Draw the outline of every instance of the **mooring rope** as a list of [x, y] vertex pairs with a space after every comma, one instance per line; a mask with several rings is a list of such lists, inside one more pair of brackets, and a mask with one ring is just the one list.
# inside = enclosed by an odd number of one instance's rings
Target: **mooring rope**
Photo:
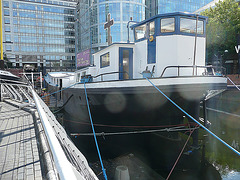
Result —
[[154, 83], [153, 83], [146, 77], [145, 77], [149, 82], [150, 83], [152, 84], [155, 89], [156, 89], [166, 98], [174, 105], [185, 114], [191, 119], [195, 122], [201, 127], [217, 139], [230, 149], [238, 155], [240, 156], [240, 152], [235, 149], [228, 144], [212, 132], [200, 123], [198, 121], [185, 111], [171, 99], [165, 94], [157, 87], [156, 87]]
[[[197, 124], [195, 123], [190, 122], [190, 123], [181, 124], [171, 125], [154, 126], [146, 125], [148, 126], [134, 125], [128, 125], [130, 126], [126, 125], [125, 126], [123, 125], [119, 125], [103, 124], [98, 124], [94, 123], [95, 128], [96, 126], [103, 127], [118, 128], [165, 128], [176, 127], [183, 126], [181, 127], [185, 126], [185, 127], [190, 125], [194, 126]], [[91, 123], [81, 122], [82, 121], [67, 120], [65, 117], [64, 120], [65, 121], [78, 124], [87, 125], [91, 126]]]
[[98, 145], [98, 144], [95, 131], [94, 128], [91, 114], [90, 109], [88, 98], [86, 88], [85, 81], [84, 84], [85, 94], [88, 110], [89, 116], [91, 123], [92, 129], [94, 136], [94, 138], [98, 154], [99, 158], [102, 168], [103, 173], [105, 180], [107, 180], [107, 176], [106, 173], [102, 160], [100, 152]]
[[[146, 133], [163, 132], [174, 132], [183, 131], [187, 131], [195, 129], [196, 128], [186, 128], [182, 126], [183, 127], [168, 128], [152, 130], [137, 131], [133, 131], [117, 132], [110, 132], [106, 133], [104, 132], [99, 133], [95, 133], [96, 136], [102, 136], [117, 135], [121, 135], [138, 134]], [[72, 133], [69, 135], [74, 136], [92, 136], [95, 134], [93, 133]]]
[[190, 133], [181, 151], [178, 157], [173, 166], [166, 179], [167, 180], [169, 179], [178, 162], [187, 144], [192, 134], [197, 127], [195, 127], [195, 129], [194, 127], [192, 131], [190, 131]]
[[227, 76], [227, 79], [240, 91], [240, 90], [236, 84]]

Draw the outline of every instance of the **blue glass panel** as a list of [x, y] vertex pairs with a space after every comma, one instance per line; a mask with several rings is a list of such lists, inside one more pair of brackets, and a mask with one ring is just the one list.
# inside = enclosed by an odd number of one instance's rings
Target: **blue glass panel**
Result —
[[36, 14], [32, 12], [30, 12], [20, 11], [19, 14], [20, 17], [25, 17], [32, 18], [36, 18]]
[[9, 2], [7, 1], [3, 1], [3, 7], [8, 8], [9, 8]]
[[5, 17], [4, 20], [5, 25], [6, 24], [10, 24], [10, 18]]
[[5, 36], [5, 41], [7, 42], [11, 42], [11, 35], [7, 34]]
[[15, 2], [13, 2], [13, 8], [17, 9], [15, 8], [17, 8], [17, 3]]
[[23, 3], [19, 3], [19, 9], [33, 10], [35, 10], [35, 5], [27, 4]]
[[19, 51], [19, 46], [14, 46], [14, 51], [18, 51], [17, 52]]
[[17, 14], [17, 11], [15, 10], [13, 10], [13, 16], [15, 17], [19, 16]]
[[9, 16], [10, 14], [9, 9], [4, 9], [4, 16]]
[[5, 28], [5, 32], [10, 32], [10, 26], [5, 26], [4, 30]]

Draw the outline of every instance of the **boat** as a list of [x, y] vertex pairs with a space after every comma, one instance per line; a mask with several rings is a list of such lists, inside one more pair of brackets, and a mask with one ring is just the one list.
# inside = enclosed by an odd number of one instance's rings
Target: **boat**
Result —
[[21, 79], [19, 77], [15, 75], [8, 71], [2, 70], [0, 70], [0, 82], [8, 82], [9, 81], [13, 82], [17, 82]]
[[[207, 17], [194, 14], [175, 12], [177, 13], [160, 14], [131, 26], [134, 36], [134, 42], [130, 43], [113, 43], [107, 47], [93, 54], [93, 59], [90, 64], [75, 71], [71, 80], [66, 80], [65, 84], [59, 82], [63, 82], [65, 78], [60, 75], [67, 72], [59, 72], [57, 77], [55, 72], [48, 74], [46, 80], [50, 85], [63, 89], [62, 96], [64, 103], [64, 109], [70, 116], [74, 117], [74, 121], [69, 122], [67, 125], [71, 132], [76, 132], [87, 133], [91, 132], [91, 126], [86, 125], [90, 123], [85, 91], [86, 87], [87, 96], [90, 106], [90, 110], [95, 127], [96, 132], [105, 133], [126, 131], [131, 126], [131, 131], [149, 129], [151, 128], [170, 127], [184, 124], [187, 116], [161, 94], [156, 88], [160, 90], [175, 103], [197, 120], [199, 119], [199, 110], [200, 102], [211, 94], [224, 91], [227, 87], [227, 79], [222, 71], [212, 66], [206, 66], [205, 58], [206, 54], [206, 23]], [[193, 122], [189, 117], [188, 122]]]

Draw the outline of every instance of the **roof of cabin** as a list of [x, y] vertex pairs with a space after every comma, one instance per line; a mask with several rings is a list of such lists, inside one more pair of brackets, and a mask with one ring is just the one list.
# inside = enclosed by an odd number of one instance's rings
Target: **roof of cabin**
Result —
[[154, 16], [150, 18], [135, 24], [131, 26], [130, 27], [130, 28], [134, 28], [141, 25], [151, 21], [154, 19], [161, 17], [168, 17], [179, 16], [183, 16], [197, 18], [197, 16], [201, 19], [207, 19], [207, 17], [206, 16], [202, 16], [198, 14], [195, 14], [183, 12], [175, 12], [173, 13], [169, 13], [159, 14]]

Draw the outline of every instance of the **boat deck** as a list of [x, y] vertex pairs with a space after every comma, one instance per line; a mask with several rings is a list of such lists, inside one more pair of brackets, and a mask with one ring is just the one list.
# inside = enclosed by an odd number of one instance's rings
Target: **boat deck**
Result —
[[13, 179], [33, 179], [38, 180], [43, 179], [41, 169], [39, 154], [33, 118], [31, 113], [27, 112], [5, 102], [0, 102], [0, 179], [4, 180]]

